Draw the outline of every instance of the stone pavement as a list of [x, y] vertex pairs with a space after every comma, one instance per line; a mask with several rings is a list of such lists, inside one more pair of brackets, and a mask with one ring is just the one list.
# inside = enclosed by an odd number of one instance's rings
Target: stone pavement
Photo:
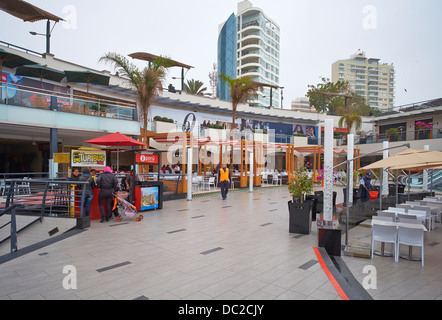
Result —
[[[341, 299], [321, 267], [313, 249], [317, 244], [317, 231], [314, 225], [310, 235], [288, 234], [288, 202], [290, 198], [286, 187], [256, 190], [253, 194], [246, 191], [232, 192], [225, 202], [217, 195], [198, 197], [191, 201], [181, 200], [166, 202], [162, 211], [144, 213], [144, 220], [138, 223], [132, 218], [125, 218], [120, 224], [113, 220], [106, 223], [92, 222], [90, 228], [73, 236], [0, 264], [0, 299], [9, 300], [59, 299], [64, 300], [108, 299], [127, 300], [140, 299], [163, 300], [298, 300], [308, 299], [329, 300]], [[395, 264], [393, 258], [376, 256], [374, 260], [347, 257], [343, 259], [355, 277], [362, 283], [364, 266], [373, 264], [377, 269], [378, 289], [368, 291], [374, 299], [441, 299], [442, 278], [441, 274], [442, 260], [440, 256], [441, 229], [439, 224], [437, 229], [426, 236], [432, 246], [426, 246], [425, 268], [421, 268], [420, 262], [402, 260]], [[65, 280], [73, 275], [72, 269], [63, 269], [72, 265], [76, 270], [77, 288], [63, 288], [73, 283]]]

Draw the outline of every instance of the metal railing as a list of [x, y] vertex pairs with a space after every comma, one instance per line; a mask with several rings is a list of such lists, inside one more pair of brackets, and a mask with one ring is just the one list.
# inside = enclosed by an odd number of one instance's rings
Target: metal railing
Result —
[[23, 207], [19, 211], [20, 214], [35, 216], [39, 216], [38, 220], [45, 216], [62, 217], [66, 217], [71, 218], [84, 216], [84, 206], [86, 182], [78, 181], [46, 180], [28, 179], [26, 180], [12, 179], [7, 186], [7, 194], [5, 204], [6, 209], [15, 204], [19, 204]]
[[20, 204], [16, 204], [12, 206], [0, 211], [0, 217], [1, 217], [7, 214], [10, 214], [11, 218], [9, 222], [6, 223], [2, 226], [0, 226], [0, 230], [9, 225], [10, 225], [10, 235], [6, 237], [2, 240], [0, 241], [0, 245], [10, 239], [10, 247], [11, 247], [10, 251], [12, 252], [16, 252], [18, 250], [17, 235], [16, 214], [15, 210], [20, 207], [22, 206]]
[[70, 94], [55, 92], [24, 86], [17, 84], [4, 84], [3, 88], [7, 93], [0, 102], [9, 105], [55, 111], [92, 116], [136, 121], [137, 117], [137, 110], [128, 103], [127, 105], [121, 102], [117, 103], [113, 101], [104, 99], [89, 98], [81, 96], [75, 96]]

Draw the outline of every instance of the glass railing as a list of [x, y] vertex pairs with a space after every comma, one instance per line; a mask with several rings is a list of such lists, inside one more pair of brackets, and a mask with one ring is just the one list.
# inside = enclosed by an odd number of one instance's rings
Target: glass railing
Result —
[[63, 112], [90, 116], [112, 118], [126, 120], [137, 120], [136, 116], [137, 110], [131, 106], [120, 103], [116, 104], [115, 102], [109, 100], [89, 98], [58, 93], [21, 86], [13, 86], [3, 84], [0, 103], [8, 105]]
[[375, 135], [365, 135], [359, 136], [355, 139], [359, 140], [358, 144], [366, 144], [381, 143], [385, 141], [392, 142], [412, 141], [421, 140], [442, 139], [442, 128], [434, 128], [432, 129], [419, 130], [411, 131], [407, 131], [395, 133], [390, 134], [386, 133]]

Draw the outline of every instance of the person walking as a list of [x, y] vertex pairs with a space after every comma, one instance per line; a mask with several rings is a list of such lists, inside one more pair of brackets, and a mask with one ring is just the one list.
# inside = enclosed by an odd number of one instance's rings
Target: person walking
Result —
[[130, 174], [128, 175], [127, 180], [126, 180], [129, 186], [129, 193], [128, 202], [129, 202], [134, 205], [135, 205], [135, 193], [136, 177], [135, 170], [132, 170]]
[[367, 172], [365, 176], [362, 179], [360, 183], [359, 190], [360, 188], [360, 196], [361, 202], [368, 202], [370, 199], [370, 195], [369, 191], [371, 190], [371, 176], [370, 172]]
[[[98, 199], [101, 216], [100, 222], [102, 223], [109, 220], [112, 214], [113, 200], [113, 192], [118, 190], [118, 183], [117, 178], [113, 175], [110, 167], [106, 167], [103, 174], [100, 175], [97, 179], [97, 186], [100, 190]], [[106, 204], [106, 212], [104, 206]]]
[[226, 200], [229, 189], [229, 188], [231, 181], [231, 174], [229, 168], [227, 168], [226, 164], [222, 164], [222, 168], [219, 169], [218, 174], [218, 179], [221, 190], [222, 200]]
[[87, 169], [83, 169], [83, 174], [79, 181], [82, 181], [87, 182], [85, 189], [84, 210], [84, 216], [87, 217], [90, 215], [90, 210], [91, 206], [94, 196], [94, 189], [96, 185], [94, 178], [90, 175], [90, 170], [86, 168]]

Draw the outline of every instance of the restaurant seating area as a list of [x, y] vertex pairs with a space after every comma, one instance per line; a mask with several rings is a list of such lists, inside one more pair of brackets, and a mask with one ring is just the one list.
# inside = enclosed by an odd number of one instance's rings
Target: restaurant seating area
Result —
[[381, 251], [380, 255], [385, 256], [385, 244], [392, 244], [392, 254], [395, 259], [395, 262], [399, 262], [400, 250], [401, 245], [409, 246], [409, 253], [408, 257], [400, 256], [403, 258], [413, 260], [412, 251], [412, 247], [420, 247], [421, 251], [421, 257], [419, 257], [424, 267], [424, 261], [425, 233], [436, 229], [437, 223], [441, 223], [442, 203], [442, 196], [437, 196], [433, 197], [426, 197], [421, 200], [408, 201], [404, 204], [399, 204], [395, 207], [390, 207], [386, 210], [378, 211], [377, 215], [372, 217], [371, 225], [372, 229], [371, 236], [371, 258], [373, 258], [375, 242], [381, 242]]

